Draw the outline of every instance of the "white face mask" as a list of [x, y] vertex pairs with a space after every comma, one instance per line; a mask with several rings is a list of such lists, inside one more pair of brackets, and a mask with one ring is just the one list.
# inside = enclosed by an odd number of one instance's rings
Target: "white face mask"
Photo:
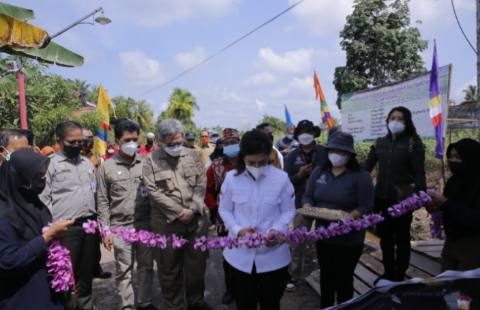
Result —
[[287, 134], [286, 137], [291, 140], [292, 140], [294, 136], [292, 135], [294, 134]]
[[388, 123], [388, 127], [392, 134], [396, 135], [402, 133], [405, 129], [405, 125], [403, 122], [397, 121], [389, 121]]
[[167, 154], [173, 157], [179, 157], [183, 148], [184, 147], [180, 144], [173, 146], [165, 146], [164, 149]]
[[329, 152], [328, 157], [333, 167], [338, 167], [346, 165], [348, 163], [349, 157], [348, 155], [342, 155], [335, 153], [330, 153]]
[[267, 167], [267, 166], [256, 167], [252, 166], [246, 165], [246, 170], [252, 175], [255, 180], [259, 180], [258, 179], [264, 172]]
[[310, 145], [314, 140], [314, 136], [311, 134], [305, 133], [298, 135], [298, 140], [301, 145]]
[[138, 149], [138, 143], [136, 142], [130, 141], [132, 142], [128, 142], [121, 145], [121, 151], [125, 154], [131, 157], [134, 156]]

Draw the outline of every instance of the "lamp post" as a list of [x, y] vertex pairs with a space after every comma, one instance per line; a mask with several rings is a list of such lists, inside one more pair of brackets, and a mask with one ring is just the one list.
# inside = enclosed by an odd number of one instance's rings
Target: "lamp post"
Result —
[[[25, 93], [25, 75], [21, 68], [19, 70], [16, 66], [16, 64], [12, 64], [15, 68], [11, 72], [16, 73], [17, 83], [18, 81], [19, 97], [19, 109], [21, 129], [28, 129], [27, 114], [26, 98]], [[90, 24], [94, 25], [96, 23], [103, 25], [110, 24], [111, 20], [103, 15], [104, 12], [102, 7], [97, 8], [97, 9], [90, 13], [56, 33], [50, 36], [50, 40], [62, 34], [76, 26], [80, 24]], [[101, 11], [101, 15], [95, 18], [93, 22], [89, 23], [84, 21], [89, 18], [93, 16]]]
[[[81, 18], [73, 23], [65, 27], [65, 28], [50, 36], [50, 39], [52, 39], [59, 36], [67, 31], [80, 24], [90, 24], [94, 25], [96, 23], [103, 25], [110, 24], [111, 20], [103, 15], [104, 13], [103, 9], [104, 8], [100, 7], [90, 13]], [[101, 11], [101, 15], [95, 18], [93, 22], [89, 23], [84, 21], [89, 18], [93, 16]]]

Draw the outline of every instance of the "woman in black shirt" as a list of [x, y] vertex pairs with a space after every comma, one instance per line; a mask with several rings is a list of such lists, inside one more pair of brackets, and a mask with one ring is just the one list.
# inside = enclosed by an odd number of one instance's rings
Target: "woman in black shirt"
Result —
[[388, 134], [384, 137], [378, 139], [371, 149], [366, 162], [366, 169], [370, 172], [378, 165], [375, 193], [375, 212], [379, 212], [386, 220], [377, 225], [377, 232], [380, 238], [385, 273], [380, 277], [394, 281], [403, 281], [409, 265], [411, 246], [410, 228], [412, 220], [412, 212], [393, 219], [388, 213], [387, 209], [415, 192], [426, 190], [425, 169], [425, 149], [413, 123], [411, 111], [404, 107], [395, 107], [388, 113], [387, 121]]

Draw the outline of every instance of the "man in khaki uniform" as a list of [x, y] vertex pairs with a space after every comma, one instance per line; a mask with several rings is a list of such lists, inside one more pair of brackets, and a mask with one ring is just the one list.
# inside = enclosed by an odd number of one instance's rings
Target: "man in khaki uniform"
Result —
[[209, 140], [209, 134], [207, 130], [202, 130], [200, 134], [200, 143], [197, 150], [201, 160], [202, 164], [206, 167], [208, 166], [211, 161], [210, 160], [210, 156], [213, 152], [215, 148], [215, 145], [211, 144]]
[[[117, 123], [115, 127], [115, 135], [116, 141], [120, 148], [119, 152], [100, 166], [98, 173], [98, 185], [97, 200], [100, 219], [104, 225], [109, 225], [127, 227], [133, 227], [139, 230], [150, 230], [150, 205], [147, 192], [143, 184], [142, 169], [142, 158], [137, 152], [140, 129], [138, 124], [130, 120], [126, 119]], [[121, 309], [134, 309], [134, 292], [132, 282], [132, 277], [134, 261], [137, 260], [137, 277], [138, 281], [137, 300], [137, 309], [156, 309], [152, 304], [153, 266], [152, 250], [142, 245], [131, 245], [116, 237], [109, 236], [104, 238], [103, 242], [106, 249], [111, 251], [113, 245], [116, 268], [116, 281], [121, 299]]]
[[185, 308], [185, 296], [188, 309], [211, 309], [209, 305], [204, 302], [205, 276], [207, 253], [193, 250], [193, 243], [196, 238], [208, 234], [208, 212], [204, 203], [206, 187], [205, 169], [198, 155], [194, 150], [183, 147], [183, 128], [179, 121], [171, 119], [166, 119], [159, 124], [158, 135], [160, 142], [160, 148], [149, 155], [145, 160], [143, 170], [144, 179], [151, 201], [152, 208], [151, 215], [151, 224], [154, 232], [170, 236], [174, 234], [188, 240], [188, 244], [183, 249], [173, 249], [170, 244], [166, 250], [154, 249], [154, 257], [159, 267], [159, 274], [160, 282], [167, 309], [178, 310]]

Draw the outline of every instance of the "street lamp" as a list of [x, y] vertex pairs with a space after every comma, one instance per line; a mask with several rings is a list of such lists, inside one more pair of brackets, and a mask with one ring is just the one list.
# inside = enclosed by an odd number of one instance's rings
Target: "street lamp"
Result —
[[[50, 39], [57, 37], [62, 34], [74, 27], [80, 24], [89, 24], [93, 25], [97, 23], [101, 25], [105, 25], [111, 23], [111, 19], [110, 19], [103, 15], [104, 13], [103, 9], [104, 8], [100, 7], [90, 13], [80, 19], [56, 33], [50, 36]], [[93, 22], [83, 22], [87, 19], [95, 15], [100, 12], [102, 14], [95, 18]]]

